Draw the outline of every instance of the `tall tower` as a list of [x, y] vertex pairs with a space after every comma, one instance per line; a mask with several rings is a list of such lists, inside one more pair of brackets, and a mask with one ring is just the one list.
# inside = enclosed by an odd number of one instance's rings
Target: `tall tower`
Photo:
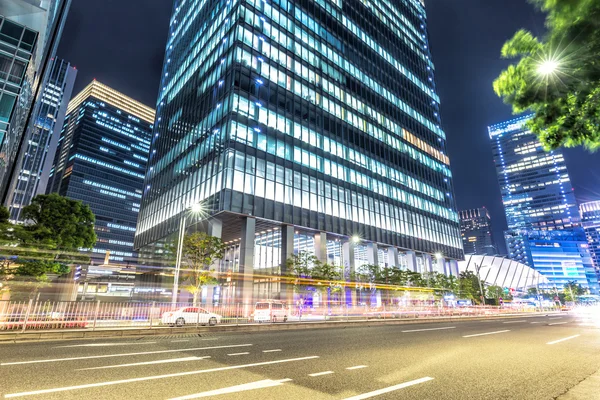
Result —
[[546, 152], [537, 138], [525, 125], [532, 116], [525, 116], [488, 127], [492, 145], [494, 159], [509, 229], [505, 233], [505, 239], [510, 258], [531, 266], [549, 279], [551, 287], [561, 291], [567, 282], [574, 281], [595, 291], [599, 289], [593, 268], [575, 197], [562, 151], [558, 150]]
[[590, 251], [598, 279], [600, 279], [600, 200], [580, 204], [580, 212], [582, 220], [582, 224], [586, 234]]
[[497, 254], [497, 250], [493, 238], [490, 214], [485, 207], [478, 208], [459, 211], [461, 231], [461, 233], [465, 254], [488, 255], [493, 255]]
[[134, 257], [133, 240], [142, 195], [144, 175], [149, 152], [151, 133], [154, 117], [154, 110], [97, 81], [93, 81], [69, 102], [65, 120], [50, 175], [47, 190], [88, 204], [96, 217], [95, 231], [98, 237], [96, 247], [92, 250], [96, 259], [104, 260], [106, 252], [110, 251], [110, 260], [126, 261]]
[[[345, 265], [350, 271], [365, 262], [449, 272], [450, 261], [463, 258], [463, 254], [446, 144], [446, 135], [442, 130], [427, 31], [426, 11], [420, 1], [406, 0], [390, 2], [306, 1], [213, 0], [203, 3], [177, 0], [173, 10], [157, 108], [157, 119], [135, 245], [156, 253], [175, 234], [187, 207], [201, 202], [206, 213], [189, 216], [191, 222], [208, 221], [209, 229], [235, 249], [225, 268], [246, 276], [254, 271], [276, 271], [292, 252], [310, 251], [322, 260]], [[266, 295], [276, 296], [277, 288], [268, 287]], [[432, 255], [437, 253], [439, 260], [433, 266]], [[265, 294], [262, 288], [255, 288], [255, 293]]]

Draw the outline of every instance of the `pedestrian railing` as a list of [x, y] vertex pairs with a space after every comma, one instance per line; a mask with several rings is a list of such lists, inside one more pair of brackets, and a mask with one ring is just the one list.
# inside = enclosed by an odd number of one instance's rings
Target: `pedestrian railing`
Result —
[[[147, 328], [152, 329], [168, 326], [213, 324], [213, 323], [237, 325], [255, 323], [254, 314], [255, 304], [243, 304], [243, 303], [195, 306], [188, 303], [177, 304], [153, 302], [105, 302], [97, 301], [57, 302], [28, 300], [30, 301], [0, 301], [0, 330], [20, 331], [33, 330], [73, 329], [95, 330], [111, 328]], [[281, 311], [276, 317], [260, 323], [292, 322], [339, 321], [378, 319], [428, 318], [471, 316], [486, 316], [543, 311], [539, 308], [507, 306], [502, 307], [492, 306], [449, 307], [429, 304], [404, 306], [395, 304], [374, 306], [364, 305], [322, 304], [313, 306], [305, 305], [295, 305], [284, 308], [285, 317], [281, 318]], [[545, 308], [544, 311], [553, 311], [553, 308]]]

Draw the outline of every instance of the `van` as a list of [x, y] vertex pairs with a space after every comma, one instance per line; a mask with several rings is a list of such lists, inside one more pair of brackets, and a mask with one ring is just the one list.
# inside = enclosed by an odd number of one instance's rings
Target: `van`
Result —
[[266, 300], [262, 301], [258, 301], [255, 305], [254, 313], [253, 314], [254, 322], [286, 322], [288, 319], [288, 310], [284, 302], [280, 301], [272, 300]]

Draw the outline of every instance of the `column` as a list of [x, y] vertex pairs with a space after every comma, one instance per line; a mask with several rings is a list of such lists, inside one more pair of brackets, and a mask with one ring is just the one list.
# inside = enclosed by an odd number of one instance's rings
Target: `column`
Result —
[[222, 237], [222, 221], [218, 219], [214, 218], [213, 218], [208, 221], [207, 233], [208, 235], [220, 238]]
[[416, 257], [416, 255], [414, 251], [408, 251], [404, 254], [406, 254], [407, 264], [407, 269], [410, 271], [414, 272], [418, 272], [418, 267]]
[[458, 277], [460, 274], [459, 268], [457, 260], [450, 260], [450, 271], [453, 276]]
[[254, 259], [255, 237], [255, 232], [256, 220], [251, 217], [244, 217], [242, 224], [239, 263], [239, 275], [236, 290], [236, 302], [243, 304], [244, 310], [244, 315], [249, 315], [253, 301], [253, 279]]
[[394, 247], [389, 247], [388, 249], [387, 247], [388, 262], [389, 266], [393, 268], [399, 268], [400, 264], [399, 265], [398, 253], [398, 249]]
[[433, 272], [433, 266], [432, 259], [431, 255], [427, 254], [423, 254], [422, 256], [423, 258], [425, 269], [424, 273], [425, 272], [426, 272], [430, 273]]
[[[343, 260], [344, 266], [344, 278], [346, 281], [350, 281], [350, 277], [354, 274], [355, 270], [355, 256], [354, 252], [355, 248], [355, 245], [350, 237], [349, 240], [342, 245]], [[356, 292], [354, 286], [347, 286], [344, 291], [345, 304], [351, 308], [356, 302]]]
[[327, 255], [327, 236], [326, 232], [322, 232], [315, 234], [314, 239], [315, 255], [320, 262], [324, 263], [328, 262]]
[[[288, 275], [287, 266], [287, 260], [290, 259], [294, 251], [294, 226], [290, 225], [285, 225], [281, 227], [281, 249], [280, 247], [281, 255], [281, 275], [284, 276]], [[282, 282], [280, 288], [280, 299], [287, 302], [289, 306], [293, 304], [293, 285]]]
[[375, 265], [379, 265], [378, 254], [378, 245], [375, 243], [369, 243], [367, 246], [367, 258], [368, 264]]

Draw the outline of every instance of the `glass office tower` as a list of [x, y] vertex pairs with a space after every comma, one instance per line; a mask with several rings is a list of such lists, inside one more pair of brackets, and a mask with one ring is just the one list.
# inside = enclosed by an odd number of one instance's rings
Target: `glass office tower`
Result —
[[588, 202], [580, 204], [580, 211], [582, 222], [588, 241], [590, 251], [598, 279], [600, 279], [600, 200]]
[[[278, 271], [291, 252], [310, 251], [322, 260], [353, 268], [364, 262], [432, 269], [432, 254], [440, 253], [436, 266], [441, 271], [449, 271], [450, 260], [462, 259], [463, 254], [444, 131], [440, 128], [439, 99], [435, 91], [434, 70], [429, 47], [425, 8], [415, 0], [352, 2], [339, 0], [297, 1], [228, 0], [188, 1], [176, 0], [172, 17], [157, 108], [157, 119], [135, 245], [155, 253], [178, 229], [186, 208], [193, 203], [203, 203], [205, 216], [189, 216], [196, 222], [210, 215], [208, 228], [232, 246], [232, 251], [223, 268], [244, 275]], [[277, 296], [278, 287], [255, 288], [255, 295]]]
[[55, 154], [58, 142], [77, 73], [77, 70], [64, 60], [56, 58], [51, 61], [50, 73], [44, 81], [40, 103], [35, 105], [35, 113], [27, 135], [29, 139], [24, 145], [23, 150], [17, 159], [18, 171], [14, 176], [9, 188], [9, 208], [11, 220], [19, 222], [22, 208], [30, 204], [35, 195], [45, 193], [50, 170]]
[[463, 243], [463, 247], [466, 254], [487, 255], [493, 255], [497, 254], [497, 250], [493, 238], [490, 214], [485, 207], [478, 208], [459, 211], [461, 234]]
[[[33, 134], [36, 121], [36, 111], [40, 109], [33, 104], [40, 105], [43, 96], [41, 88], [44, 81], [50, 75], [52, 59], [56, 52], [70, 5], [71, 0], [1, 0], [0, 5], [0, 19], [3, 23], [0, 33], [0, 71], [9, 72], [8, 85], [3, 84], [2, 72], [0, 72], [0, 199], [4, 205], [8, 206], [10, 201], [9, 190], [10, 183], [19, 174], [20, 158], [31, 138], [28, 134]], [[14, 24], [26, 28], [23, 34], [19, 37], [19, 29]], [[14, 51], [15, 46], [19, 49]]]
[[594, 273], [586, 239], [582, 228], [577, 204], [563, 155], [560, 150], [546, 152], [535, 135], [524, 126], [530, 116], [524, 116], [488, 127], [492, 144], [493, 154], [508, 225], [508, 229], [505, 233], [505, 239], [510, 258], [531, 266], [549, 279], [551, 287], [561, 290], [568, 281], [574, 281], [595, 291], [598, 289], [597, 279], [593, 279]]
[[110, 250], [110, 260], [128, 261], [135, 256], [133, 249], [133, 240], [140, 204], [154, 118], [154, 110], [94, 80], [69, 103], [65, 120], [50, 175], [47, 192], [55, 192], [89, 205], [96, 217], [95, 229], [98, 239], [96, 246], [92, 251], [96, 259], [104, 260], [106, 252]]

